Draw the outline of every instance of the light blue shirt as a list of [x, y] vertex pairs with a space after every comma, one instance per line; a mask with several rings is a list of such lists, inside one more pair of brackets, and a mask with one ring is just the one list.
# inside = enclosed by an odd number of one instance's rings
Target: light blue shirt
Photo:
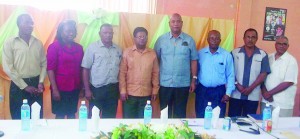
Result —
[[157, 54], [160, 64], [160, 85], [166, 87], [188, 87], [190, 86], [191, 76], [191, 60], [198, 60], [198, 57], [194, 39], [190, 36], [187, 34], [182, 32], [177, 38], [174, 38], [170, 32], [169, 32], [159, 37], [155, 44], [154, 48]]
[[198, 79], [201, 84], [206, 87], [216, 87], [222, 85], [226, 85], [226, 93], [229, 97], [231, 94], [235, 89], [235, 75], [234, 71], [233, 58], [231, 54], [224, 49], [220, 47], [219, 47], [217, 51], [213, 54], [210, 52], [209, 47], [205, 47], [198, 52], [199, 59], [198, 62], [199, 66]]

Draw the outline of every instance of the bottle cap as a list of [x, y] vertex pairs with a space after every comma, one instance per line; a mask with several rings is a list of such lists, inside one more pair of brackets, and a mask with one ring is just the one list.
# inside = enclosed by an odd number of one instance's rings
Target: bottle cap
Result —
[[150, 104], [152, 102], [149, 100], [147, 100], [147, 104]]
[[81, 101], [81, 104], [85, 104], [85, 101]]
[[208, 102], [208, 105], [211, 105], [211, 102]]
[[28, 100], [27, 99], [23, 99], [23, 103], [28, 103]]

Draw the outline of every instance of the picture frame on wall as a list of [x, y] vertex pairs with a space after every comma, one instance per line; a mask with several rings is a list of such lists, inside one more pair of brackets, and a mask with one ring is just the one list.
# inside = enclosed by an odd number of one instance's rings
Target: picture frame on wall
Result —
[[284, 35], [286, 27], [286, 21], [287, 13], [287, 9], [277, 8], [270, 7], [266, 7], [265, 18], [263, 33], [263, 40], [270, 41], [275, 41], [276, 37], [276, 36], [280, 36]]

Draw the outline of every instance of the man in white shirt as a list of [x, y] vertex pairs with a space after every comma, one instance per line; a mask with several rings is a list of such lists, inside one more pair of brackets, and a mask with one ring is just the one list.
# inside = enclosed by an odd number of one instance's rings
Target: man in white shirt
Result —
[[276, 40], [275, 46], [276, 52], [269, 55], [269, 61], [271, 69], [271, 73], [268, 75], [266, 80], [262, 86], [262, 94], [263, 98], [261, 108], [262, 111], [266, 104], [266, 103], [270, 103], [274, 108], [278, 106], [280, 107], [280, 117], [291, 117], [293, 114], [294, 101], [296, 93], [297, 85], [298, 71], [298, 67], [296, 59], [292, 55], [287, 52], [289, 45], [288, 38], [284, 36], [278, 36]]

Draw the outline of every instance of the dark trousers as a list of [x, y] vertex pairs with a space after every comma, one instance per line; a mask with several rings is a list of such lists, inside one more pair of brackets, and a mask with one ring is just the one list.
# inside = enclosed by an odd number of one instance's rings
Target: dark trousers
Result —
[[[24, 90], [25, 89], [21, 90], [14, 82], [11, 82], [10, 89], [10, 111], [12, 119], [21, 119], [21, 107], [23, 103], [22, 99], [27, 99], [28, 101], [29, 106], [30, 106], [35, 102], [36, 102], [41, 106], [40, 117], [41, 119], [43, 116], [43, 96], [42, 94], [38, 95], [32, 95]], [[22, 79], [27, 83], [28, 86], [32, 86], [38, 88], [39, 80], [39, 76], [35, 77], [29, 78], [27, 78]]]
[[167, 107], [168, 105], [168, 117], [171, 118], [186, 118], [186, 109], [189, 93], [189, 88], [191, 87], [181, 87], [177, 88], [171, 87], [165, 87], [161, 86], [159, 91], [160, 107], [161, 110]]
[[226, 93], [226, 89], [225, 85], [223, 85], [215, 87], [206, 87], [199, 83], [197, 86], [196, 93], [195, 107], [196, 109], [196, 117], [199, 118], [204, 118], [205, 109], [209, 101], [212, 105], [212, 108], [219, 106], [221, 110], [220, 113], [220, 118], [224, 118], [226, 110], [226, 103], [223, 103], [221, 102], [222, 98]]
[[147, 101], [147, 100], [151, 100], [151, 97], [149, 96], [142, 97], [132, 96], [129, 95], [127, 100], [123, 102], [123, 118], [143, 118], [144, 116], [144, 109], [146, 105]]
[[91, 89], [92, 92], [94, 97], [90, 103], [89, 108], [89, 112], [91, 113], [92, 108], [94, 105], [98, 107], [100, 109], [101, 113], [101, 118], [115, 118], [116, 116], [117, 108], [118, 104], [119, 92], [119, 84], [117, 83], [112, 83], [114, 84], [110, 84], [97, 88], [96, 88], [92, 86]]
[[232, 98], [230, 99], [229, 108], [229, 116], [232, 117], [241, 116], [246, 117], [248, 113], [249, 114], [256, 114], [256, 113], [258, 106], [258, 101], [243, 100], [239, 99]]

